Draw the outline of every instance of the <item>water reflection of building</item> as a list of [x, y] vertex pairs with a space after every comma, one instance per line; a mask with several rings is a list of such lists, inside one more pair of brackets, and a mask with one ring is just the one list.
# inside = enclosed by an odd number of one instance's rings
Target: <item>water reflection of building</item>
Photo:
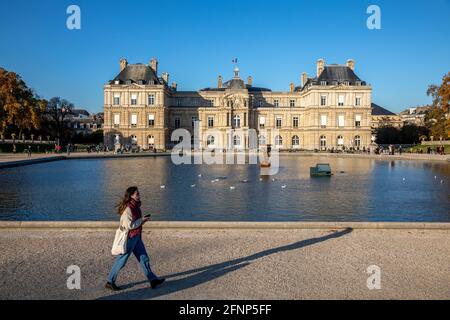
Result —
[[200, 146], [225, 149], [234, 148], [245, 149], [249, 147], [249, 128], [257, 131], [259, 144], [270, 143], [281, 149], [321, 149], [347, 147], [367, 147], [371, 142], [371, 96], [372, 88], [355, 74], [355, 62], [349, 59], [345, 65], [326, 65], [323, 59], [318, 60], [316, 74], [309, 78], [305, 72], [301, 76], [301, 84], [297, 86], [291, 82], [288, 91], [279, 92], [264, 88], [254, 86], [252, 76], [248, 77], [246, 83], [241, 78], [239, 68], [235, 67], [233, 78], [225, 82], [219, 75], [216, 86], [195, 91], [178, 91], [176, 83], [169, 84], [169, 73], [158, 74], [158, 60], [152, 59], [149, 64], [128, 64], [126, 60], [121, 59], [119, 74], [104, 87], [105, 143], [112, 147], [116, 134], [120, 135], [121, 143], [135, 143], [144, 148], [166, 149], [174, 145], [170, 140], [171, 133], [178, 128], [185, 128], [193, 134], [194, 124], [198, 119], [200, 126]]

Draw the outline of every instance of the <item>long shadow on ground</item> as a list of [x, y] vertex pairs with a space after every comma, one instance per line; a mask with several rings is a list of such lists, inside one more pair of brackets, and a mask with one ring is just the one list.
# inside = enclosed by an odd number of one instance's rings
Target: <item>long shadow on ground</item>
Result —
[[[298, 249], [332, 239], [341, 237], [352, 232], [353, 228], [348, 228], [341, 231], [332, 233], [325, 236], [308, 239], [291, 244], [265, 250], [248, 256], [190, 270], [166, 276], [166, 282], [160, 287], [156, 289], [151, 289], [150, 287], [142, 288], [132, 291], [123, 291], [116, 294], [109, 295], [99, 298], [99, 300], [151, 299], [170, 294], [175, 292], [184, 290], [216, 279], [226, 274], [240, 269], [248, 265], [253, 261], [276, 253]], [[146, 280], [141, 282], [130, 284], [123, 288], [129, 288], [133, 286], [147, 282]], [[169, 279], [181, 276], [187, 276], [181, 279], [171, 280]]]

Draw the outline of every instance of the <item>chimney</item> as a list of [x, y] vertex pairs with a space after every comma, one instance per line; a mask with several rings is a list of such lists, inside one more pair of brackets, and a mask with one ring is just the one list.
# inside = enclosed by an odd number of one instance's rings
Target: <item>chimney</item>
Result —
[[222, 88], [222, 76], [219, 75], [218, 78], [218, 88]]
[[301, 85], [302, 87], [305, 86], [306, 83], [308, 78], [307, 77], [307, 73], [305, 72], [303, 72], [301, 76]]
[[295, 89], [295, 86], [293, 82], [291, 82], [290, 85], [290, 93], [293, 93]]
[[120, 64], [120, 71], [124, 70], [127, 67], [128, 63], [126, 59], [125, 58], [121, 58], [119, 62]]
[[156, 58], [152, 58], [150, 61], [150, 67], [154, 72], [157, 76], [158, 75], [157, 70], [158, 66], [158, 62]]
[[167, 72], [163, 72], [161, 76], [165, 83], [168, 84], [169, 80], [169, 74]]
[[319, 59], [318, 61], [317, 59], [317, 76], [318, 78], [324, 69], [325, 61], [323, 59]]
[[349, 59], [348, 61], [347, 59], [347, 67], [348, 67], [352, 70], [354, 71], [355, 65], [355, 61], [353, 59]]
[[252, 86], [253, 79], [252, 76], [248, 76], [247, 81], [248, 85], [251, 86]]
[[172, 85], [171, 86], [174, 91], [178, 90], [177, 89], [177, 83], [176, 82], [172, 82]]

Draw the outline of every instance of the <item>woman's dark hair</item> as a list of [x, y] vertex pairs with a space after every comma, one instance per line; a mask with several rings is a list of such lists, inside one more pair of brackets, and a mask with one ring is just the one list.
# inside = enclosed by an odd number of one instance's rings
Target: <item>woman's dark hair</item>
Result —
[[135, 186], [133, 186], [128, 188], [127, 189], [123, 197], [117, 206], [119, 215], [122, 215], [127, 206], [131, 199], [131, 196], [139, 189]]

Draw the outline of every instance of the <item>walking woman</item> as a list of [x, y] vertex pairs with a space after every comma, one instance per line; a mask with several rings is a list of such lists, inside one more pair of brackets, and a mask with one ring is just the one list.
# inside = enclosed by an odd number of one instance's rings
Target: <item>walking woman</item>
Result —
[[124, 196], [118, 206], [118, 212], [121, 217], [120, 220], [120, 227], [128, 233], [125, 246], [126, 247], [125, 252], [121, 254], [117, 257], [110, 273], [105, 287], [114, 291], [118, 291], [122, 289], [116, 285], [116, 280], [119, 272], [125, 265], [132, 252], [139, 262], [143, 270], [145, 275], [148, 279], [152, 288], [155, 288], [164, 282], [165, 278], [159, 278], [151, 271], [149, 258], [142, 240], [142, 227], [145, 222], [149, 221], [150, 217], [148, 216], [143, 217], [141, 211], [140, 195], [137, 187], [129, 187], [126, 191]]

